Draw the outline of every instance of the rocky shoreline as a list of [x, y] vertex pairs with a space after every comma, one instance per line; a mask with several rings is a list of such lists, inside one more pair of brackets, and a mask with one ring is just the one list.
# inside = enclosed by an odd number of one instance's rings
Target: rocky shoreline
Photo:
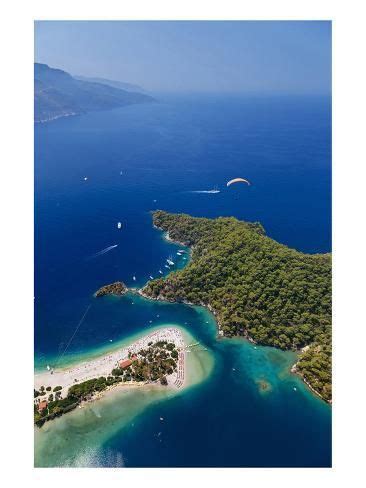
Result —
[[[218, 337], [224, 337], [224, 334], [221, 328], [220, 323], [214, 310], [211, 305], [202, 303], [196, 303], [190, 302], [186, 300], [183, 300], [178, 303], [183, 303], [187, 305], [194, 306], [201, 306], [207, 308], [215, 317], [216, 322], [218, 326]], [[332, 405], [332, 401], [325, 398], [316, 390], [315, 390], [303, 375], [297, 370], [298, 361], [291, 367], [291, 373], [296, 374], [301, 378], [304, 383], [308, 386], [310, 390], [318, 396], [324, 401]], [[136, 289], [136, 293], [146, 299], [158, 301], [164, 301], [170, 303], [177, 303], [176, 300], [170, 300], [160, 296], [156, 297], [152, 297], [143, 292], [143, 288], [141, 289]], [[237, 336], [247, 340], [253, 344], [259, 344], [253, 339], [249, 335], [245, 334], [244, 336]], [[304, 352], [305, 347], [301, 350]]]
[[[164, 239], [167, 240], [167, 241], [181, 246], [188, 247], [191, 249], [193, 249], [193, 245], [191, 248], [188, 243], [175, 240], [170, 237], [169, 232], [170, 231], [165, 231], [164, 234]], [[154, 225], [154, 229], [155, 228], [159, 230], [163, 230], [158, 227]]]
[[[115, 295], [123, 295], [128, 292], [135, 293], [146, 299], [158, 301], [164, 301], [170, 303], [177, 303], [176, 299], [169, 299], [161, 295], [154, 297], [150, 296], [145, 292], [146, 286], [139, 288], [132, 288], [128, 289], [122, 282], [117, 282], [101, 287], [93, 296], [98, 297], [110, 294]], [[214, 308], [210, 305], [202, 302], [194, 303], [184, 299], [177, 301], [181, 303], [192, 306], [201, 306], [206, 308], [215, 316], [215, 320], [217, 324], [218, 333], [217, 338], [224, 337], [224, 333], [222, 329], [222, 325]], [[298, 375], [309, 388], [309, 389], [323, 400], [330, 404], [333, 402], [325, 398], [316, 390], [311, 385], [304, 376], [297, 368], [298, 361], [291, 367], [291, 372]], [[164, 232], [164, 239], [172, 243], [189, 248], [192, 253], [194, 247], [189, 245], [187, 242], [183, 242], [175, 240], [169, 235], [169, 231], [165, 231], [154, 224], [154, 228]], [[237, 336], [247, 340], [253, 344], [259, 344], [244, 330], [244, 336]], [[307, 346], [300, 351], [305, 352], [308, 346]]]
[[[216, 322], [218, 327], [218, 336], [223, 338], [224, 334], [221, 325], [216, 312], [210, 304], [201, 303], [193, 303], [186, 300], [182, 300], [178, 302], [193, 306], [202, 306], [208, 309], [215, 317]], [[318, 391], [314, 389], [304, 376], [297, 369], [298, 360], [291, 368], [291, 372], [298, 375], [302, 380], [309, 388], [309, 389], [324, 401], [332, 405], [332, 400], [328, 400], [321, 395]], [[165, 301], [171, 303], [176, 303], [176, 300], [173, 299], [169, 300], [164, 297], [160, 296], [156, 297], [152, 297], [148, 295], [144, 292], [144, 288], [136, 290], [138, 294], [147, 299], [159, 301]], [[184, 242], [177, 241], [171, 238], [169, 234], [169, 231], [165, 231], [159, 227], [154, 224], [154, 228], [155, 228], [164, 232], [164, 238], [168, 241], [172, 243], [188, 247], [193, 251], [193, 246], [189, 246], [189, 244]], [[244, 338], [253, 344], [257, 344], [258, 343], [245, 332]], [[306, 346], [300, 350], [303, 352], [310, 346]]]
[[303, 374], [298, 371], [297, 366], [298, 362], [296, 362], [291, 368], [291, 373], [296, 374], [297, 374], [308, 387], [310, 390], [324, 401], [328, 403], [328, 404], [332, 404], [332, 400], [329, 400], [325, 398], [316, 390], [315, 390], [307, 380]]

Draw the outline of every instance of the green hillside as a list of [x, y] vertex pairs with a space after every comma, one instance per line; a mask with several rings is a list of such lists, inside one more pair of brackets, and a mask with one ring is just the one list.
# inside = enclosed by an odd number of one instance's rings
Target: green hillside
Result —
[[170, 273], [167, 277], [150, 281], [143, 290], [144, 294], [154, 298], [176, 301], [186, 301], [211, 307], [216, 316], [223, 335], [231, 337], [236, 335], [245, 336], [261, 344], [286, 349], [300, 350], [308, 345], [306, 352], [301, 352], [296, 370], [312, 388], [327, 401], [331, 401], [331, 254], [305, 254], [289, 248], [267, 237], [261, 224], [243, 222], [233, 218], [219, 218], [215, 219], [197, 218], [182, 214], [171, 214], [157, 210], [153, 215], [154, 226], [168, 232], [171, 238], [192, 247], [192, 261], [182, 270]]

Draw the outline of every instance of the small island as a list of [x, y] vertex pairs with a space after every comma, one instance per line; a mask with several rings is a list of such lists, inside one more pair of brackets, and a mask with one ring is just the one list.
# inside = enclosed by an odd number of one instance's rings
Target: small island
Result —
[[216, 316], [220, 335], [229, 337], [242, 336], [255, 343], [299, 352], [299, 358], [292, 371], [300, 375], [312, 390], [326, 401], [331, 402], [331, 254], [306, 254], [287, 247], [266, 236], [262, 224], [240, 221], [235, 218], [197, 218], [182, 214], [173, 214], [158, 210], [153, 213], [153, 225], [167, 233], [169, 239], [191, 247], [192, 255], [190, 263], [183, 269], [171, 273], [166, 277], [149, 281], [140, 292], [143, 296], [157, 300], [164, 300], [205, 306]]
[[118, 282], [114, 282], [114, 283], [103, 286], [96, 291], [94, 295], [96, 297], [101, 297], [107, 295], [114, 295], [119, 296], [123, 295], [127, 292], [127, 288], [123, 282], [119, 281]]
[[153, 385], [178, 389], [185, 386], [185, 344], [181, 331], [176, 328], [163, 328], [141, 338], [129, 346], [117, 351], [84, 363], [78, 364], [68, 369], [51, 370], [35, 376], [34, 400], [34, 422], [39, 428], [46, 422], [62, 415], [80, 406], [84, 402], [89, 402], [98, 398], [103, 392], [119, 386], [134, 386]]

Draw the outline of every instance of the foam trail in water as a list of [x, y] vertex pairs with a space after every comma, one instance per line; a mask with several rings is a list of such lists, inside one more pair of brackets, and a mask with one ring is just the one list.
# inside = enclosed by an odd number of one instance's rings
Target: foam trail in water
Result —
[[90, 256], [86, 259], [92, 259], [102, 255], [117, 247], [119, 245], [117, 244], [108, 247], [96, 253], [91, 256]]
[[77, 325], [75, 330], [62, 353], [59, 356], [56, 362], [56, 365], [54, 366], [57, 366], [62, 358], [66, 352], [76, 334], [84, 320], [88, 312], [92, 305], [93, 304], [89, 304], [84, 313], [81, 319]]
[[213, 194], [220, 193], [220, 190], [196, 190], [194, 191], [188, 191], [188, 193], [198, 193]]

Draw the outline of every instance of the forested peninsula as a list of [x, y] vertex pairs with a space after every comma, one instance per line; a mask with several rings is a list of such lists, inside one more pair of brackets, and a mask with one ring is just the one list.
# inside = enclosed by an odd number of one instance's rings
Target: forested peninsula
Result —
[[259, 344], [300, 351], [299, 360], [293, 368], [315, 392], [327, 401], [331, 400], [331, 254], [305, 254], [289, 248], [266, 236], [261, 223], [250, 223], [231, 218], [196, 218], [183, 214], [172, 214], [158, 210], [153, 213], [153, 222], [156, 227], [167, 232], [170, 239], [192, 247], [192, 259], [184, 269], [173, 272], [164, 278], [152, 280], [143, 288], [142, 293], [150, 298], [203, 305], [211, 309], [215, 315], [222, 335], [230, 337], [243, 336]]

